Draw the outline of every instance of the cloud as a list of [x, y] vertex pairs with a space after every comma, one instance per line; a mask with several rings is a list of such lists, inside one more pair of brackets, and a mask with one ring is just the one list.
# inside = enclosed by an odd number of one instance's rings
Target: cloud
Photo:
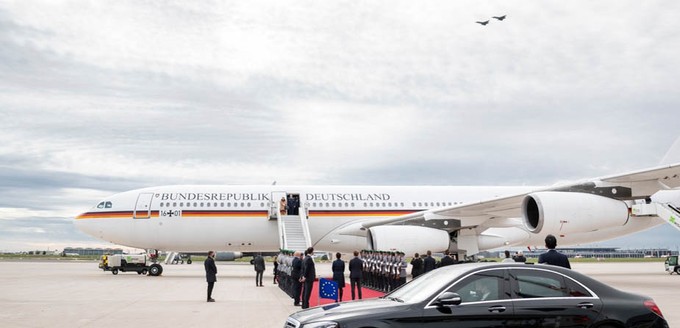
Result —
[[[0, 3], [0, 112], [5, 119], [0, 121], [0, 206], [28, 212], [0, 216], [14, 233], [29, 238], [27, 232], [48, 225], [74, 215], [112, 193], [154, 185], [207, 183], [216, 184], [278, 184], [479, 185], [537, 185], [612, 174], [656, 165], [678, 135], [671, 123], [680, 119], [678, 86], [678, 23], [673, 14], [680, 4], [625, 1], [546, 3], [442, 1], [415, 4], [407, 1], [380, 1], [358, 4], [310, 1], [295, 5], [273, 1], [237, 2], [155, 2], [77, 3], [47, 1]], [[507, 13], [507, 20], [482, 26], [473, 21]], [[75, 242], [83, 238], [64, 231]], [[16, 214], [27, 220], [19, 225]]]

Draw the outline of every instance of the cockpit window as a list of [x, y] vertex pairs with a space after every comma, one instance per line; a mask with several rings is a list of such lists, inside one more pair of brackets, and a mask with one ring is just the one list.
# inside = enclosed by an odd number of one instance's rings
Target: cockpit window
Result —
[[112, 202], [108, 201], [102, 202], [100, 202], [97, 206], [98, 209], [108, 208], [112, 208]]

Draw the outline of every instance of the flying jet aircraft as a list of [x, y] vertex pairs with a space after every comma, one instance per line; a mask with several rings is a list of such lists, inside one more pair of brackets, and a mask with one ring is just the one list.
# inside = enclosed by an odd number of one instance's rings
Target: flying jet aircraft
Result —
[[318, 250], [337, 251], [349, 253], [358, 249], [399, 250], [407, 253], [450, 250], [462, 256], [500, 247], [542, 245], [546, 234], [557, 235], [562, 246], [602, 241], [648, 229], [666, 222], [680, 229], [674, 218], [679, 216], [680, 188], [680, 163], [546, 187], [349, 186], [257, 185], [183, 185], [152, 187], [124, 192], [108, 197], [75, 218], [75, 225], [85, 233], [116, 244], [151, 250], [180, 250], [184, 252], [204, 252], [208, 250], [240, 252], [275, 252], [281, 249], [302, 250], [311, 245]]

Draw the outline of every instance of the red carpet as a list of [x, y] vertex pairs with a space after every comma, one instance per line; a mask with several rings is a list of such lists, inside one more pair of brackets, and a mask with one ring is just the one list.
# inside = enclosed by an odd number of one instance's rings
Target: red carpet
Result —
[[[314, 283], [310, 299], [310, 307], [315, 307], [313, 306], [335, 303], [334, 300], [325, 298], [319, 299], [319, 290], [318, 292], [319, 284], [319, 279]], [[386, 294], [385, 293], [366, 288], [362, 288], [362, 299], [378, 298]], [[343, 293], [343, 297], [342, 301], [351, 301], [351, 288], [350, 284], [346, 284]], [[357, 295], [355, 300], [359, 300]]]

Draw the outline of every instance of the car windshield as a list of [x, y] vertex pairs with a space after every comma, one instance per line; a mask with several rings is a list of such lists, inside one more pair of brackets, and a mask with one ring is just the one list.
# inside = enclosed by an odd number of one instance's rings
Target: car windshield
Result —
[[436, 269], [420, 276], [416, 279], [387, 295], [386, 298], [390, 299], [394, 299], [408, 303], [417, 303], [428, 300], [436, 294], [440, 290], [448, 285], [463, 273], [468, 271], [471, 267], [464, 265], [448, 266], [444, 269]]

